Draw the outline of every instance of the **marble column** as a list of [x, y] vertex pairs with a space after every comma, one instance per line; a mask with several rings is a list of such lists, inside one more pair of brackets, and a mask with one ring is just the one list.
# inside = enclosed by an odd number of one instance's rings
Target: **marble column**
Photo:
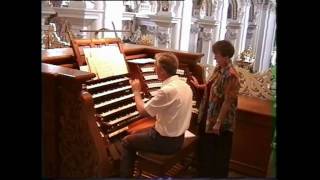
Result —
[[[117, 30], [121, 30], [122, 28], [122, 20], [123, 14], [125, 11], [125, 6], [123, 6], [123, 2], [121, 1], [105, 1], [104, 18], [104, 28], [106, 28], [112, 30], [113, 30], [113, 27], [112, 22], [114, 23], [116, 31]], [[104, 38], [113, 38], [115, 37], [115, 33], [113, 32], [104, 32], [103, 35]], [[120, 39], [122, 35], [122, 33], [121, 32], [117, 32], [117, 35]]]
[[135, 30], [136, 29], [134, 21], [135, 21], [135, 13], [131, 12], [123, 12], [122, 19], [122, 28], [120, 28], [127, 31], [131, 31], [130, 32], [126, 32], [122, 33], [122, 39], [124, 40], [128, 40], [132, 35], [132, 34]]
[[243, 3], [241, 3], [241, 8], [240, 6], [238, 20], [241, 24], [240, 34], [239, 35], [240, 41], [237, 53], [235, 53], [235, 57], [239, 56], [241, 52], [243, 52], [245, 49], [246, 40], [248, 25], [250, 9], [251, 4], [247, 2]]
[[218, 31], [217, 29], [216, 39], [219, 40], [221, 40], [225, 38], [226, 31], [227, 19], [227, 13], [229, 4], [228, 1], [223, 0], [219, 0], [216, 14], [218, 24], [217, 27]]
[[267, 70], [270, 66], [271, 60], [272, 51], [275, 39], [276, 17], [275, 6], [276, 6], [275, 2], [271, 1], [270, 0], [268, 4], [263, 4], [263, 6], [260, 18], [260, 26], [258, 33], [258, 38], [256, 46], [256, 58], [255, 62], [254, 71], [259, 72]]
[[254, 12], [253, 23], [255, 23], [257, 25], [254, 34], [253, 32], [252, 42], [253, 52], [255, 52], [256, 54], [257, 48], [257, 43], [258, 43], [261, 26], [262, 17], [263, 5], [262, 3], [255, 3], [254, 6]]
[[213, 65], [213, 60], [211, 51], [211, 47], [214, 41], [215, 43], [216, 39], [214, 39], [215, 35], [215, 33], [216, 21], [212, 20], [203, 19], [199, 19], [196, 23], [200, 25], [198, 26], [203, 28], [203, 31], [201, 32], [200, 33], [202, 40], [202, 51], [200, 52], [204, 53], [204, 56], [201, 61], [202, 64], [208, 64]]
[[181, 19], [181, 10], [182, 2], [170, 1], [160, 1], [159, 4], [159, 10], [155, 15], [151, 15], [150, 17], [151, 19], [158, 27], [156, 35], [156, 39], [155, 44], [157, 47], [161, 47], [177, 49], [177, 51], [180, 47], [180, 43]]
[[234, 61], [235, 59], [236, 61], [239, 54], [240, 54], [239, 50], [240, 46], [240, 39], [241, 23], [240, 23], [236, 21], [232, 21], [234, 20], [230, 19], [228, 24], [226, 28], [227, 30], [226, 34], [225, 35], [225, 39], [229, 41], [233, 44], [235, 49], [235, 53], [232, 59]]
[[178, 39], [175, 37], [180, 36], [174, 28], [177, 28], [177, 25], [179, 21], [179, 19], [171, 16], [163, 15], [150, 15], [150, 20], [155, 23], [157, 27], [157, 31], [156, 36], [155, 46], [161, 48], [169, 48], [178, 49], [177, 46], [180, 43], [176, 42], [172, 42], [175, 41]]
[[193, 22], [192, 26], [191, 24], [190, 34], [189, 38], [188, 51], [193, 53], [197, 53], [197, 51], [198, 37], [200, 32], [199, 25], [197, 23]]
[[47, 18], [51, 15], [56, 13], [52, 7], [50, 1], [43, 1], [41, 2], [42, 4], [42, 10], [41, 14], [42, 12], [41, 16], [42, 14], [41, 19], [41, 24], [42, 26], [45, 25], [45, 22]]
[[245, 49], [252, 48], [253, 48], [253, 43], [256, 32], [257, 26], [255, 23], [250, 22], [248, 25], [246, 39]]
[[193, 39], [195, 34], [193, 30], [194, 30], [195, 27], [193, 27], [192, 22], [192, 1], [184, 1], [183, 4], [183, 8], [181, 24], [181, 28], [180, 45], [180, 50], [185, 51], [187, 51], [191, 49], [193, 50], [190, 52], [194, 52], [194, 47], [191, 47], [189, 45], [195, 45], [193, 44], [197, 42]]

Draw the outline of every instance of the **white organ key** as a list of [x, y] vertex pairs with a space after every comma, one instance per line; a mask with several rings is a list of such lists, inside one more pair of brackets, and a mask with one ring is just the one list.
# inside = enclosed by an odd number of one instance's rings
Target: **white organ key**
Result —
[[101, 114], [102, 117], [105, 117], [109, 115], [120, 111], [131, 107], [135, 106], [135, 102], [128, 104], [124, 106], [118, 107], [120, 108], [114, 109], [112, 110]]
[[158, 75], [147, 75], [143, 77], [145, 78], [143, 79], [148, 80], [157, 80], [158, 79]]
[[147, 84], [148, 88], [152, 88], [159, 87], [160, 88], [162, 84], [161, 82], [159, 83], [151, 83]]
[[127, 80], [129, 80], [129, 79], [128, 77], [125, 77], [117, 79], [104, 82], [100, 83], [93, 84], [91, 85], [87, 85], [87, 89], [90, 89], [102, 86], [111, 84]]
[[100, 123], [96, 121], [97, 126], [100, 127]]
[[142, 67], [141, 70], [143, 73], [148, 72], [154, 72], [154, 67]]
[[99, 130], [101, 137], [105, 137], [103, 133], [100, 131]]
[[134, 97], [134, 94], [128, 94], [130, 95], [126, 95], [119, 98], [113, 99], [109, 101], [106, 101], [102, 103], [94, 105], [94, 108], [99, 108], [113, 103], [118, 102], [125, 99], [132, 98]]
[[196, 105], [196, 101], [193, 100], [192, 103], [192, 105]]
[[124, 127], [120, 129], [109, 134], [108, 137], [111, 138], [111, 137], [116, 135], [124, 131], [129, 129], [127, 125], [126, 127]]
[[137, 112], [136, 110], [135, 112], [128, 114], [127, 115], [114, 120], [106, 123], [108, 124], [106, 125], [112, 125], [122, 121], [126, 119], [128, 119], [135, 116], [139, 114], [138, 110]]
[[184, 70], [180, 69], [177, 69], [176, 74], [180, 75], [184, 75]]
[[[116, 109], [110, 110], [112, 111], [105, 112], [100, 115], [103, 117], [105, 117], [109, 115], [120, 111], [134, 106], [136, 105], [134, 101], [133, 103], [128, 104], [124, 106], [122, 106]], [[149, 99], [145, 98], [144, 97], [143, 102], [145, 102]]]
[[95, 94], [92, 95], [93, 98], [96, 98], [102, 96], [107, 95], [112, 93], [121, 91], [131, 89], [131, 86], [129, 85], [127, 86], [126, 86], [119, 88], [108, 91], [105, 91], [101, 93]]

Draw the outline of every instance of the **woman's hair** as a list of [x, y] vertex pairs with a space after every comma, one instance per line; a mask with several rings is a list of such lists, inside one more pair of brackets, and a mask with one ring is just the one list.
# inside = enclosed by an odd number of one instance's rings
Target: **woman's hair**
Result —
[[222, 55], [224, 57], [226, 57], [231, 58], [234, 54], [234, 47], [229, 41], [225, 40], [220, 40], [222, 41], [218, 41], [212, 45], [212, 50], [215, 54], [218, 53]]
[[176, 75], [176, 71], [178, 67], [178, 59], [175, 54], [168, 52], [162, 52], [164, 53], [159, 53], [155, 54], [155, 58], [157, 62], [167, 73], [167, 74], [171, 76]]

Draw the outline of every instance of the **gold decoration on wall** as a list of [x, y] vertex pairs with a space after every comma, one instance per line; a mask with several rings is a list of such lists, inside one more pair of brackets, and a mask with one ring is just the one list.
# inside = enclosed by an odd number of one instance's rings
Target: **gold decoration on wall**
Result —
[[240, 60], [237, 60], [235, 63], [236, 65], [240, 67], [248, 70], [252, 73], [253, 72], [253, 68], [255, 59], [255, 56], [253, 51], [251, 47], [247, 48], [249, 49], [245, 49], [242, 53], [241, 51], [240, 58]]
[[44, 31], [44, 34], [42, 36], [42, 48], [45, 49], [61, 48], [68, 47], [70, 46], [68, 42], [66, 42], [62, 41], [60, 37], [57, 35], [56, 30], [56, 25], [54, 23], [50, 23], [48, 27], [48, 30]]
[[239, 74], [240, 78], [240, 85], [241, 85], [240, 89], [239, 94], [262, 99], [267, 100], [271, 100], [273, 96], [272, 89], [271, 91], [272, 81], [272, 73], [271, 69], [267, 70], [266, 72], [260, 73], [251, 73], [246, 69], [238, 67], [235, 66], [235, 67]]
[[137, 43], [138, 44], [150, 46], [153, 46], [154, 44], [153, 36], [150, 34], [145, 34], [147, 35], [142, 35], [140, 39]]
[[252, 62], [254, 58], [254, 53], [251, 47], [248, 47], [250, 48], [244, 50], [240, 55], [240, 59], [243, 61], [247, 61]]

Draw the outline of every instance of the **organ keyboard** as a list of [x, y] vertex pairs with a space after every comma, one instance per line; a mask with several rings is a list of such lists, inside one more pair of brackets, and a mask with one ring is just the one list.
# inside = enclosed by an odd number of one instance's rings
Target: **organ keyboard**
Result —
[[[128, 125], [139, 119], [139, 114], [136, 109], [136, 105], [134, 100], [134, 96], [130, 85], [128, 75], [118, 75], [110, 77], [97, 80], [87, 81], [84, 87], [92, 96], [94, 104], [94, 107], [99, 118], [99, 127], [104, 135], [103, 137], [111, 138], [124, 132], [128, 129]], [[143, 101], [146, 102], [150, 99], [144, 97]]]

